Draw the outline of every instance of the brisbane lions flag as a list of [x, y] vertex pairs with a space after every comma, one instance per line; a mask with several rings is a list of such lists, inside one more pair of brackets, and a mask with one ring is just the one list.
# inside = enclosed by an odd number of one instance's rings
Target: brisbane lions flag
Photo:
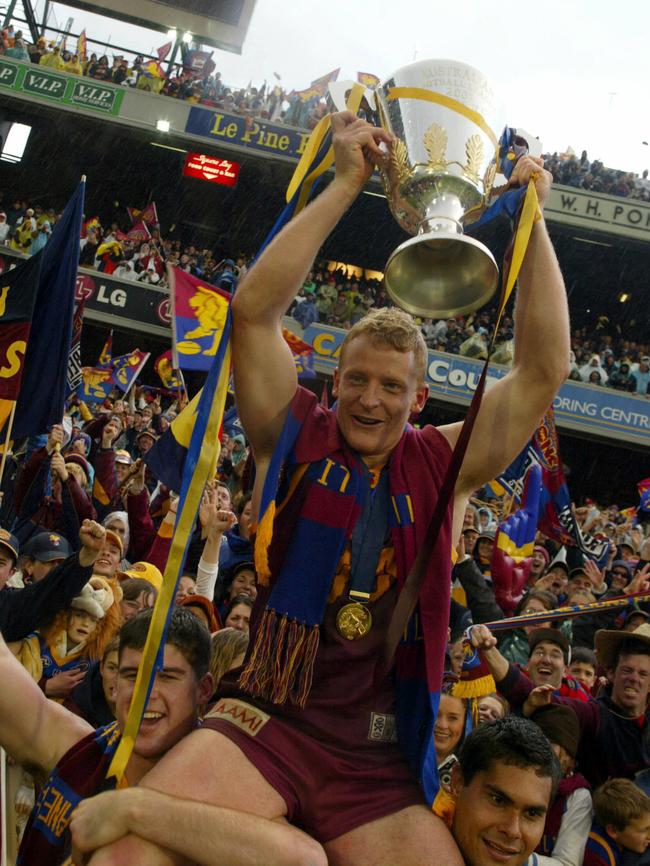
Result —
[[39, 287], [42, 257], [37, 255], [0, 276], [0, 428], [3, 427], [19, 394], [23, 374], [25, 358], [35, 303]]

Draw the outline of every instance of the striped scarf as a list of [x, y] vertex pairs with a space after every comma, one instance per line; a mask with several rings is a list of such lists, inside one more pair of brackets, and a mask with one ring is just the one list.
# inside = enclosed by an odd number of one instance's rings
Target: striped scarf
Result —
[[[371, 490], [359, 456], [350, 450], [339, 431], [335, 413], [317, 404], [314, 394], [299, 388], [293, 401], [265, 481], [260, 510], [261, 517], [255, 540], [255, 558], [259, 583], [272, 585], [268, 603], [259, 623], [240, 685], [251, 695], [280, 704], [287, 701], [304, 707], [308, 698], [327, 598], [342, 554]], [[399, 741], [415, 773], [424, 780], [425, 796], [432, 801], [437, 789], [437, 767], [431, 734], [439, 702], [449, 615], [452, 511], [451, 504], [431, 557], [418, 608], [396, 653], [396, 719]], [[433, 427], [418, 432], [408, 424], [388, 463], [390, 506], [388, 524], [396, 558], [398, 590], [402, 587], [424, 537], [451, 454], [445, 438]], [[287, 507], [290, 499], [298, 499], [299, 506]]]
[[17, 866], [57, 866], [64, 862], [70, 851], [70, 836], [68, 829], [73, 811], [81, 800], [106, 789], [105, 775], [121, 735], [116, 721], [89, 734], [63, 756], [43, 787], [28, 821], [17, 859]]

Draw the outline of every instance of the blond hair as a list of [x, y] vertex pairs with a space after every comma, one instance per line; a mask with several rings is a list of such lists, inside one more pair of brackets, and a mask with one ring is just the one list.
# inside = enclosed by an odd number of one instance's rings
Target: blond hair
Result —
[[372, 342], [386, 345], [400, 352], [413, 352], [418, 380], [423, 383], [425, 378], [428, 360], [428, 350], [423, 336], [418, 326], [410, 315], [395, 307], [389, 307], [372, 310], [352, 327], [347, 333], [341, 345], [339, 364], [343, 363], [345, 348], [354, 339], [361, 336], [367, 336]]
[[622, 832], [631, 821], [643, 817], [650, 812], [650, 798], [630, 780], [620, 778], [610, 780], [601, 785], [593, 794], [593, 806], [597, 821], [605, 828], [610, 825]]
[[212, 652], [210, 670], [214, 680], [214, 686], [216, 690], [222, 677], [230, 670], [236, 658], [246, 652], [250, 637], [244, 632], [228, 627], [218, 631], [211, 636]]

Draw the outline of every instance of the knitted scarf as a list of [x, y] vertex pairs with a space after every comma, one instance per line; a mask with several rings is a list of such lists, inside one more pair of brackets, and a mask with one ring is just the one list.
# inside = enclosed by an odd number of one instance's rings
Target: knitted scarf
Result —
[[578, 773], [561, 779], [554, 799], [547, 813], [543, 836], [536, 849], [537, 853], [548, 856], [552, 856], [559, 832], [563, 816], [567, 807], [567, 800], [570, 794], [581, 788], [590, 788], [589, 784], [583, 776]]
[[105, 776], [111, 759], [121, 738], [117, 722], [92, 732], [67, 752], [53, 771], [44, 786], [30, 816], [17, 857], [17, 866], [60, 866], [69, 852], [70, 840], [68, 829], [72, 813], [81, 800], [106, 789]]
[[[304, 707], [308, 698], [319, 640], [319, 631], [337, 565], [371, 490], [359, 456], [350, 449], [339, 431], [335, 413], [317, 404], [314, 394], [299, 388], [293, 401], [265, 481], [260, 508], [261, 517], [255, 540], [255, 559], [259, 583], [272, 585], [267, 607], [260, 620], [240, 684], [249, 694], [277, 703], [291, 702]], [[430, 561], [419, 604], [397, 652], [395, 662], [398, 737], [412, 768], [423, 781], [427, 798], [432, 802], [437, 788], [437, 764], [431, 734], [437, 711], [443, 670], [449, 611], [451, 556], [451, 505]], [[398, 592], [402, 586], [422, 543], [451, 454], [445, 438], [432, 427], [418, 432], [408, 425], [387, 463], [391, 506], [388, 522], [397, 564]]]

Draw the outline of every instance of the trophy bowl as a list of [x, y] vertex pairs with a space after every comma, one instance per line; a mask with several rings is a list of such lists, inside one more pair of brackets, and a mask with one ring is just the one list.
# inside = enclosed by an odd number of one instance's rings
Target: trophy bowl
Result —
[[488, 201], [496, 173], [498, 140], [505, 125], [502, 109], [491, 83], [481, 72], [464, 63], [446, 60], [425, 60], [400, 68], [375, 90], [380, 124], [394, 136], [387, 164], [380, 170], [390, 209], [399, 226], [413, 236], [393, 252], [385, 268], [385, 288], [396, 304], [414, 315], [441, 318], [469, 313], [486, 303], [498, 287], [499, 272], [494, 257], [485, 245], [463, 233], [465, 227], [481, 217]]

